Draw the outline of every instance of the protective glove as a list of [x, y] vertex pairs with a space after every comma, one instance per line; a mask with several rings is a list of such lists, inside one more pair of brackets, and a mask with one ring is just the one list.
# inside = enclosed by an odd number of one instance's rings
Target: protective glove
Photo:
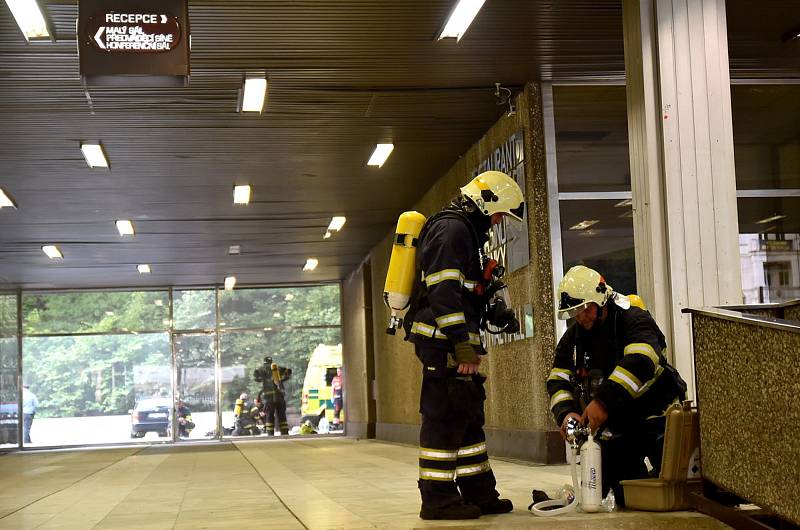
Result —
[[467, 341], [466, 341], [455, 344], [454, 349], [455, 349], [454, 356], [456, 363], [461, 364], [478, 364], [480, 360], [473, 346]]

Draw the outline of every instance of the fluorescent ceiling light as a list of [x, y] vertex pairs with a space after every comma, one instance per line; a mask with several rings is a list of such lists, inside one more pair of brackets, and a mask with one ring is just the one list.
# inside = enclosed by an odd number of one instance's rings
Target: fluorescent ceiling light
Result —
[[8, 197], [4, 191], [5, 190], [0, 189], [0, 208], [8, 207], [12, 208], [16, 208], [16, 204]]
[[244, 112], [256, 112], [260, 113], [263, 111], [267, 90], [267, 78], [254, 76], [252, 77], [246, 77], [244, 82], [241, 111]]
[[377, 144], [375, 149], [372, 154], [368, 162], [368, 166], [373, 166], [382, 167], [386, 161], [393, 150], [394, 149], [394, 145], [390, 143], [385, 144]]
[[231, 255], [239, 255], [240, 253], [240, 245], [232, 245], [230, 246], [229, 247], [228, 254]]
[[46, 23], [38, 4], [35, 0], [5, 0], [10, 10], [27, 41], [41, 39], [49, 38], [50, 35]]
[[56, 245], [46, 245], [42, 247], [43, 252], [51, 259], [62, 259], [63, 255]]
[[783, 219], [787, 217], [786, 215], [777, 215], [777, 214], [770, 217], [757, 221], [755, 222], [758, 224], [766, 224], [775, 221]]
[[626, 199], [625, 200], [618, 202], [613, 206], [619, 208], [624, 207], [628, 207], [632, 206], [632, 199]]
[[85, 142], [81, 144], [81, 149], [88, 165], [91, 168], [109, 168], [108, 161], [101, 144]]
[[336, 216], [338, 217], [333, 217], [329, 225], [327, 230], [330, 232], [338, 232], [343, 227], [346, 222], [346, 217], [340, 216]]
[[[147, 264], [139, 264], [141, 265], [137, 265], [137, 269], [140, 274], [149, 274], [151, 273], [151, 269], [149, 265]], [[158, 305], [160, 304], [155, 304]]]
[[441, 34], [439, 35], [438, 40], [445, 38], [456, 38], [459, 42], [486, 0], [460, 0], [450, 15]]
[[228, 291], [233, 290], [234, 287], [236, 283], [236, 277], [232, 276], [230, 276], [225, 278], [224, 283], [224, 289]]
[[326, 232], [323, 237], [323, 239], [329, 239], [331, 236], [332, 235], [330, 231], [326, 231]]
[[598, 220], [585, 220], [569, 228], [571, 230], [584, 230], [598, 223], [600, 221]]
[[133, 224], [130, 220], [116, 220], [116, 226], [118, 231], [121, 236], [134, 236], [135, 232]]
[[312, 258], [308, 258], [303, 268], [303, 271], [311, 271], [315, 270], [318, 265], [318, 259]]
[[251, 188], [249, 185], [236, 185], [234, 188], [234, 204], [246, 205], [250, 202]]

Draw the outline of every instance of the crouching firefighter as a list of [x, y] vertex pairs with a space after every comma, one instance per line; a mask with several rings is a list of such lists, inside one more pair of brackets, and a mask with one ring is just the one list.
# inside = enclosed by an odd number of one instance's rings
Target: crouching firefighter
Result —
[[600, 430], [598, 437], [602, 450], [601, 473], [603, 484], [602, 495], [613, 489], [617, 504], [625, 505], [621, 480], [646, 478], [648, 474], [645, 457], [650, 463], [654, 477], [660, 471], [666, 410], [671, 404], [685, 399], [686, 384], [675, 369], [667, 363], [664, 353], [666, 346], [665, 337], [648, 311], [632, 305], [627, 297], [615, 292], [598, 272], [583, 266], [575, 266], [566, 273], [558, 287], [559, 319], [575, 319], [557, 345], [553, 367], [547, 381], [551, 409], [564, 437], [568, 420], [574, 418], [583, 424], [588, 424], [593, 432]]
[[260, 434], [257, 424], [258, 415], [253, 416], [252, 411], [253, 405], [248, 401], [249, 397], [247, 393], [242, 393], [236, 401], [234, 408], [235, 425], [232, 434], [234, 436], [247, 436]]
[[[420, 232], [416, 257], [416, 278], [404, 324], [406, 339], [413, 343], [423, 369], [420, 403], [422, 417], [420, 435], [419, 482], [422, 504], [420, 517], [424, 519], [473, 519], [485, 514], [507, 513], [513, 509], [511, 501], [500, 498], [489, 462], [484, 431], [484, 376], [478, 373], [481, 356], [486, 354], [479, 335], [482, 324], [486, 322], [488, 298], [497, 288], [486, 289], [493, 277], [489, 267], [485, 278], [483, 248], [493, 224], [500, 223], [505, 216], [521, 222], [524, 209], [524, 197], [516, 182], [503, 172], [489, 171], [478, 176], [461, 189], [461, 195], [441, 212], [428, 219]], [[519, 324], [511, 311], [503, 306], [498, 310], [497, 299], [493, 298], [493, 313], [498, 316], [493, 325], [509, 332], [517, 332]]]

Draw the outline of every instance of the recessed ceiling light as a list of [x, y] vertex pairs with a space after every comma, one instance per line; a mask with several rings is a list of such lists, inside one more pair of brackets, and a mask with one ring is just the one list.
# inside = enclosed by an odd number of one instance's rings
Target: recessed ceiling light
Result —
[[109, 168], [109, 164], [103, 148], [101, 144], [94, 142], [85, 142], [81, 144], [81, 150], [89, 167], [92, 168]]
[[303, 271], [311, 271], [315, 270], [318, 265], [318, 259], [314, 258], [308, 258], [303, 268]]
[[62, 259], [63, 255], [56, 245], [46, 245], [42, 247], [43, 252], [51, 259]]
[[332, 218], [327, 230], [330, 232], [338, 232], [343, 227], [346, 222], [346, 217], [342, 216], [337, 216]]
[[598, 220], [585, 220], [569, 228], [571, 230], [584, 230], [598, 223], [600, 221]]
[[625, 199], [615, 204], [614, 207], [620, 208], [623, 207], [628, 207], [632, 206], [632, 199]]
[[[137, 265], [137, 269], [140, 274], [149, 274], [151, 273], [151, 269], [149, 265], [147, 264], [139, 264], [141, 265]], [[157, 302], [156, 305], [160, 305]]]
[[16, 205], [11, 199], [4, 191], [3, 189], [0, 189], [0, 208], [8, 207], [12, 208], [16, 208]]
[[234, 287], [236, 283], [236, 277], [232, 276], [230, 276], [225, 278], [224, 283], [224, 289], [227, 291], [233, 290]]
[[249, 185], [236, 185], [234, 188], [234, 204], [246, 205], [250, 202], [251, 188]]
[[46, 22], [36, 0], [5, 0], [15, 20], [27, 41], [43, 39], [48, 39], [50, 36]]
[[779, 215], [777, 214], [770, 217], [757, 221], [755, 222], [758, 224], [766, 224], [775, 221], [787, 218], [787, 216], [785, 215]]
[[460, 41], [475, 17], [483, 5], [486, 0], [460, 0], [450, 15], [446, 23], [444, 28], [438, 38], [438, 40], [445, 38], [455, 38]]
[[116, 226], [118, 231], [121, 236], [133, 236], [135, 233], [134, 227], [132, 221], [128, 220], [116, 220]]
[[229, 247], [228, 254], [231, 255], [239, 255], [240, 253], [240, 245], [232, 245], [230, 246]]
[[267, 78], [262, 74], [248, 74], [244, 81], [241, 109], [242, 112], [255, 112], [262, 113], [266, 99], [267, 91]]
[[386, 161], [393, 150], [394, 149], [394, 145], [390, 143], [383, 143], [381, 144], [377, 144], [375, 149], [372, 154], [368, 162], [368, 166], [373, 166], [382, 167]]

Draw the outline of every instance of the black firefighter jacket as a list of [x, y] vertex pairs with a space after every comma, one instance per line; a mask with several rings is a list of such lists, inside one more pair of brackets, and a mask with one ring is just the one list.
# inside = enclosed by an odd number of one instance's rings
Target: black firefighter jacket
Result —
[[446, 348], [453, 352], [452, 345], [469, 341], [480, 355], [486, 353], [481, 344], [479, 332], [484, 303], [481, 296], [476, 293], [476, 288], [481, 285], [482, 273], [478, 236], [467, 220], [451, 213], [432, 219], [426, 227], [418, 247], [417, 270], [421, 272], [416, 289], [421, 289], [410, 330], [409, 340], [414, 344], [431, 347]]
[[[557, 345], [554, 363], [547, 382], [551, 408], [558, 425], [562, 424], [564, 418], [568, 412], [581, 413], [581, 401], [584, 407], [590, 399], [597, 399], [604, 404], [609, 415], [608, 424], [612, 429], [623, 431], [651, 416], [661, 415], [676, 398], [682, 399], [685, 395], [685, 384], [678, 374], [667, 362], [663, 354], [666, 345], [664, 337], [650, 313], [635, 306], [623, 310], [610, 300], [607, 305], [609, 309], [607, 318], [588, 331], [576, 323], [571, 324]], [[580, 390], [587, 390], [591, 393], [581, 400]]]

